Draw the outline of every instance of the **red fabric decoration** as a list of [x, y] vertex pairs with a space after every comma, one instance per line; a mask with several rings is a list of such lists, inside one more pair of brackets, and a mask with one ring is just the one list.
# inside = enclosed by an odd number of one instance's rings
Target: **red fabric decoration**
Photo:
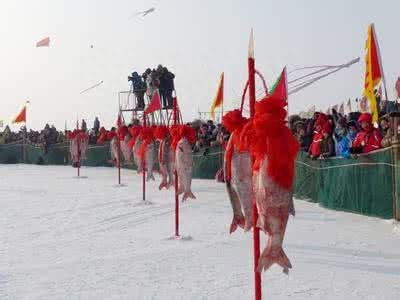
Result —
[[248, 124], [243, 128], [240, 140], [241, 147], [248, 146], [250, 151], [254, 158], [253, 170], [258, 171], [266, 155], [268, 162], [266, 171], [269, 177], [283, 188], [287, 189], [291, 189], [293, 183], [294, 173], [294, 161], [299, 150], [299, 144], [286, 124], [285, 118], [287, 114], [285, 109], [286, 101], [278, 98], [273, 98], [269, 99], [268, 96], [255, 104], [255, 113], [253, 122]]
[[142, 160], [145, 160], [145, 155], [147, 146], [152, 142], [154, 141], [153, 128], [151, 127], [144, 127], [140, 132], [139, 136], [142, 141], [142, 142], [141, 146], [139, 150], [139, 154]]
[[99, 138], [98, 138], [96, 143], [98, 144], [102, 144], [106, 139], [107, 137], [107, 133], [104, 127], [101, 127], [99, 131], [100, 135], [99, 134]]
[[125, 125], [124, 125], [120, 127], [118, 131], [119, 139], [121, 141], [123, 141], [125, 137], [128, 133], [129, 130], [127, 126]]
[[130, 131], [131, 138], [129, 142], [128, 143], [128, 147], [132, 150], [134, 146], [136, 139], [136, 138], [140, 133], [142, 129], [142, 126], [138, 125], [130, 128], [129, 133]]
[[324, 123], [328, 121], [328, 117], [323, 113], [319, 113], [318, 117], [315, 123], [314, 124], [314, 128], [318, 127], [316, 126], [320, 126], [322, 127]]
[[189, 143], [194, 144], [196, 141], [196, 131], [192, 127], [185, 125], [173, 125], [170, 130], [171, 140], [171, 147], [175, 152], [178, 143], [182, 138], [186, 138], [189, 142]]
[[111, 141], [116, 135], [116, 132], [114, 131], [108, 131], [107, 134], [107, 140]]
[[164, 140], [168, 133], [169, 133], [168, 128], [168, 127], [164, 125], [159, 125], [161, 126], [157, 126], [153, 131], [154, 137], [158, 140]]

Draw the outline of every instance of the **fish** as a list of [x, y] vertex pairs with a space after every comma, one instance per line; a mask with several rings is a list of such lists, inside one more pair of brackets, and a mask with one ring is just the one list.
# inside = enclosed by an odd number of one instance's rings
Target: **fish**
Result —
[[130, 149], [128, 145], [130, 138], [131, 138], [130, 135], [126, 135], [124, 138], [124, 140], [120, 142], [121, 147], [121, 151], [123, 155], [124, 159], [124, 163], [125, 165], [130, 164], [130, 159], [132, 151]]
[[118, 140], [116, 136], [114, 137], [113, 137], [110, 143], [110, 144], [111, 162], [114, 164], [118, 163]]
[[184, 137], [184, 138], [180, 139], [177, 144], [176, 151], [176, 169], [178, 177], [178, 181], [179, 185], [178, 192], [179, 195], [183, 193], [182, 201], [186, 201], [189, 198], [196, 199], [195, 195], [191, 192], [191, 185], [193, 170], [193, 158], [192, 149], [190, 144], [188, 140]]
[[143, 168], [142, 163], [142, 161], [140, 157], [140, 153], [139, 153], [142, 143], [142, 141], [140, 137], [136, 137], [135, 143], [132, 150], [135, 163], [137, 167], [137, 171], [138, 173], [142, 172]]
[[[233, 143], [233, 133], [228, 142], [227, 149], [233, 147], [232, 155], [230, 159], [227, 156], [229, 155], [229, 151], [225, 151], [224, 168], [224, 176], [226, 187], [233, 211], [233, 217], [230, 228], [230, 233], [232, 233], [236, 230], [238, 226], [242, 228], [246, 231], [250, 230], [253, 226], [252, 211], [252, 177], [251, 158], [249, 152], [245, 151], [241, 152], [237, 151], [237, 150]], [[229, 179], [228, 172], [228, 162], [230, 161], [231, 174]]]
[[151, 180], [155, 180], [153, 173], [153, 170], [155, 162], [155, 142], [153, 141], [147, 145], [145, 152], [145, 167], [147, 171], [146, 180], [147, 181]]
[[285, 274], [288, 274], [289, 270], [292, 266], [282, 247], [287, 223], [292, 202], [293, 195], [292, 190], [288, 190], [283, 188], [270, 178], [267, 173], [268, 158], [265, 156], [261, 163], [261, 168], [253, 173], [253, 180], [254, 192], [258, 213], [258, 220], [257, 225], [264, 233], [268, 235], [268, 240], [267, 245], [261, 254], [258, 262], [257, 271], [267, 270], [275, 263], [282, 267]]
[[162, 180], [159, 186], [159, 190], [162, 190], [164, 188], [168, 189], [174, 185], [175, 159], [174, 155], [174, 151], [171, 150], [170, 145], [170, 140], [168, 136], [161, 141], [159, 148], [159, 157], [160, 173], [162, 177]]

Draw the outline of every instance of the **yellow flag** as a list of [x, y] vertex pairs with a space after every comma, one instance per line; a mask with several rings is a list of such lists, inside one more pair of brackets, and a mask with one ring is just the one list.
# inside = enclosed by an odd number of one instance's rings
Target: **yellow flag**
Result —
[[220, 79], [216, 95], [213, 101], [210, 112], [212, 120], [213, 119], [215, 118], [214, 113], [215, 109], [221, 105], [222, 105], [223, 101], [224, 80], [224, 73], [222, 73]]

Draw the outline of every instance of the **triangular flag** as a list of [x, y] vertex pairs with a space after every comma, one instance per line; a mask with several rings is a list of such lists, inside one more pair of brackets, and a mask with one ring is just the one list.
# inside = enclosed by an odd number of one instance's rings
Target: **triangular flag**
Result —
[[213, 101], [210, 112], [211, 118], [214, 119], [214, 113], [215, 109], [221, 105], [222, 105], [223, 101], [224, 93], [224, 73], [222, 73], [220, 77], [220, 79], [216, 95]]
[[344, 102], [342, 102], [339, 108], [339, 109], [338, 113], [342, 115], [343, 117], [345, 113], [344, 105]]
[[36, 43], [36, 47], [49, 47], [50, 42], [50, 38], [48, 37], [45, 38]]
[[287, 90], [288, 92], [287, 85], [287, 75], [286, 68], [285, 66], [282, 72], [272, 87], [268, 96], [269, 99], [272, 99], [286, 102], [288, 95]]
[[23, 107], [23, 108], [17, 116], [12, 122], [13, 123], [17, 123], [26, 122], [26, 106]]
[[144, 113], [145, 114], [149, 114], [157, 110], [161, 109], [161, 102], [160, 97], [157, 89], [150, 103]]
[[351, 101], [351, 99], [349, 98], [346, 106], [348, 113], [352, 112]]

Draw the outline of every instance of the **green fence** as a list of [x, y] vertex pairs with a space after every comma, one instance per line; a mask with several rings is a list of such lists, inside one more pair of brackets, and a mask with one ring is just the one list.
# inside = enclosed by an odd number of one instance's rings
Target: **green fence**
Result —
[[[296, 162], [296, 168], [294, 186], [294, 194], [298, 198], [317, 203], [328, 208], [384, 218], [393, 218], [395, 212], [400, 210], [397, 191], [400, 187], [398, 176], [400, 169], [397, 163], [393, 163], [397, 158], [393, 159], [393, 149], [389, 148], [381, 151], [354, 159], [343, 159], [311, 160], [307, 158], [305, 153], [299, 153]], [[13, 144], [0, 146], [0, 163], [21, 163], [66, 165], [70, 164], [68, 144], [59, 144], [51, 146], [46, 150], [34, 145]], [[222, 158], [222, 150], [218, 147], [208, 149], [206, 154], [203, 150], [194, 154], [194, 178], [213, 179], [216, 173], [221, 166]], [[109, 144], [90, 146], [87, 153], [87, 159], [81, 163], [85, 166], [111, 166], [109, 162], [110, 157]], [[125, 167], [135, 169], [133, 165]]]

